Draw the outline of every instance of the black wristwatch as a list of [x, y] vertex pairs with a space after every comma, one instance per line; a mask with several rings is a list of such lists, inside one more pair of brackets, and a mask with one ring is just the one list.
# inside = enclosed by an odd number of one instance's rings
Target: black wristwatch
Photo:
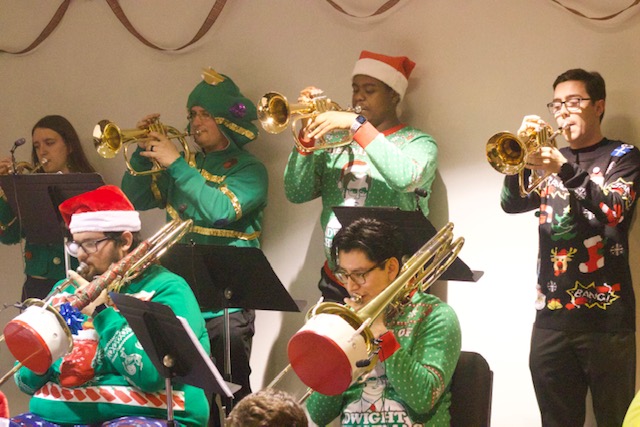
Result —
[[351, 134], [355, 134], [359, 129], [367, 120], [363, 115], [358, 115], [351, 126], [350, 131]]
[[107, 308], [107, 305], [103, 303], [95, 307], [92, 317], [96, 317], [99, 313]]

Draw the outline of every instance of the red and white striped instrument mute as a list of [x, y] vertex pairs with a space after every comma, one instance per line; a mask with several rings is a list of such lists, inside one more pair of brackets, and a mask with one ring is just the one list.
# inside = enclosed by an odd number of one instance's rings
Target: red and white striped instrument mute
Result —
[[[49, 382], [37, 391], [34, 396], [43, 399], [73, 402], [89, 402], [118, 404], [166, 409], [166, 393], [149, 393], [136, 390], [126, 386], [97, 386], [74, 388], [62, 387], [56, 384]], [[184, 391], [173, 391], [173, 410], [185, 410], [184, 395]]]

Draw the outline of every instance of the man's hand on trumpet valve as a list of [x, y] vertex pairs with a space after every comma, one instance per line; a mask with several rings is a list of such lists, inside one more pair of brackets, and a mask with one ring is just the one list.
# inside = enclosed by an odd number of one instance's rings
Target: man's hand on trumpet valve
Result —
[[305, 138], [313, 138], [317, 139], [320, 138], [329, 132], [338, 129], [342, 129], [349, 130], [358, 115], [355, 113], [344, 111], [326, 111], [316, 116], [305, 128]]
[[546, 127], [550, 134], [553, 131], [550, 125], [549, 125], [540, 117], [536, 115], [528, 115], [524, 117], [520, 127], [517, 134], [520, 139], [524, 141], [528, 140], [531, 135], [539, 132], [542, 129]]
[[559, 173], [562, 166], [567, 160], [556, 147], [545, 146], [529, 154], [526, 159], [525, 167], [534, 170], [540, 170], [553, 173]]
[[174, 144], [164, 135], [154, 131], [148, 133], [148, 138], [144, 140], [144, 149], [147, 150], [140, 153], [141, 156], [156, 160], [160, 166], [166, 168], [179, 158], [180, 154]]

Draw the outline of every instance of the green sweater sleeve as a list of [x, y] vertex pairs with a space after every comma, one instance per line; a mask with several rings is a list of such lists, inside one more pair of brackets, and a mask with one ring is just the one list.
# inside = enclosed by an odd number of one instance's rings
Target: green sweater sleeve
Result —
[[284, 174], [284, 184], [285, 194], [288, 200], [293, 203], [303, 203], [314, 199], [321, 196], [322, 184], [322, 175], [324, 168], [323, 152], [319, 151], [306, 155], [300, 154], [294, 146], [290, 156]]
[[[121, 187], [123, 191], [130, 200], [137, 210], [148, 210], [156, 208], [164, 208], [166, 204], [167, 191], [168, 185], [168, 179], [165, 172], [161, 172], [153, 175], [141, 175], [135, 176], [127, 171], [123, 176]], [[130, 159], [131, 166], [137, 171], [147, 171], [151, 169], [152, 165], [150, 161], [139, 154], [142, 150], [138, 147]]]

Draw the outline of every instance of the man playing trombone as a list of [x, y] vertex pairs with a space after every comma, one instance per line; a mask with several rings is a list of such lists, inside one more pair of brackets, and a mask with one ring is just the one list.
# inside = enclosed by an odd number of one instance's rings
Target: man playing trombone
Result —
[[[391, 424], [396, 425], [449, 425], [450, 417], [449, 413], [450, 399], [449, 385], [459, 357], [461, 344], [461, 332], [457, 316], [451, 307], [436, 297], [405, 284], [403, 290], [385, 312], [376, 318], [370, 328], [380, 347], [377, 363], [365, 381], [356, 383], [341, 394], [332, 397], [313, 392], [307, 401], [307, 408], [313, 422], [324, 426], [340, 415], [342, 426]], [[331, 252], [337, 267], [335, 273], [345, 285], [351, 298], [345, 298], [344, 302], [357, 310], [369, 303], [397, 278], [402, 268], [402, 236], [395, 226], [374, 219], [362, 218], [340, 230], [333, 239]]]
[[[539, 248], [536, 317], [531, 340], [530, 368], [543, 426], [582, 427], [585, 420], [585, 400], [588, 387], [593, 398], [593, 408], [598, 425], [620, 425], [635, 391], [635, 302], [630, 270], [628, 236], [640, 182], [640, 151], [631, 145], [603, 137], [600, 126], [605, 110], [605, 82], [599, 73], [574, 68], [559, 75], [553, 85], [554, 95], [548, 106], [570, 147], [558, 149], [553, 145], [544, 146], [526, 156], [526, 179], [534, 169], [550, 174], [536, 190], [521, 196], [517, 175], [505, 176], [500, 205], [509, 214], [539, 209]], [[526, 116], [519, 131], [521, 139], [549, 127], [539, 116]]]
[[[312, 147], [318, 138], [331, 138], [330, 133], [347, 133], [352, 141], [349, 145], [307, 153], [295, 148], [291, 152], [284, 176], [285, 195], [292, 203], [301, 203], [322, 197], [321, 223], [325, 235], [324, 244], [327, 261], [321, 270], [321, 278], [318, 286], [326, 300], [341, 301], [347, 294], [344, 285], [333, 275], [330, 254], [331, 242], [340, 225], [332, 210], [333, 206], [392, 206], [407, 210], [421, 209], [425, 216], [429, 214], [428, 201], [437, 166], [437, 145], [432, 137], [417, 129], [401, 122], [398, 115], [398, 106], [404, 96], [415, 63], [406, 57], [395, 57], [363, 51], [352, 72], [352, 101], [354, 109], [361, 113], [345, 111], [327, 111], [314, 117], [298, 138], [303, 146]], [[308, 88], [301, 92], [301, 100], [309, 99], [318, 89]]]
[[[81, 328], [74, 337], [73, 350], [53, 363], [44, 373], [39, 374], [25, 367], [20, 368], [15, 375], [16, 383], [23, 392], [33, 395], [30, 401], [30, 412], [14, 417], [11, 421], [23, 426], [95, 425], [110, 427], [130, 425], [165, 426], [167, 414], [164, 377], [157, 370], [124, 317], [111, 304], [106, 291], [117, 285], [111, 283], [82, 311], [83, 315], [72, 319], [81, 321]], [[73, 238], [67, 245], [68, 252], [89, 267], [88, 277], [105, 273], [113, 263], [119, 262], [132, 252], [139, 242], [140, 218], [133, 206], [119, 188], [114, 186], [105, 186], [71, 198], [60, 204], [60, 211]], [[139, 299], [166, 304], [179, 316], [187, 320], [203, 348], [210, 349], [205, 323], [192, 290], [183, 279], [157, 264], [152, 264], [114, 291], [131, 295]], [[174, 418], [183, 425], [198, 427], [205, 425], [209, 410], [207, 399], [202, 389], [187, 384], [174, 384]], [[74, 284], [50, 300], [54, 307], [84, 292], [89, 282], [74, 272], [69, 272]]]

